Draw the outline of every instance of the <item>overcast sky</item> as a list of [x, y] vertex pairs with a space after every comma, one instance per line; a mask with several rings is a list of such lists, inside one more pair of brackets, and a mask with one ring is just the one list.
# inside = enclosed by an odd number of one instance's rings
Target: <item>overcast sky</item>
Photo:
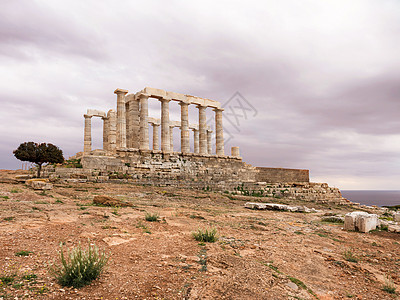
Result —
[[[325, 182], [342, 189], [400, 189], [400, 0], [359, 0], [201, 1], [64, 1], [2, 0], [0, 12], [0, 139], [0, 168], [20, 168], [22, 164], [11, 155], [22, 141], [52, 142], [62, 149], [67, 157], [83, 149], [83, 115], [88, 107], [107, 111], [117, 105], [113, 89], [120, 88], [135, 92], [147, 86], [213, 99], [225, 104], [226, 153], [233, 146], [239, 146], [245, 161], [256, 166], [299, 168], [309, 169], [312, 181]], [[101, 119], [93, 119], [93, 141], [95, 149], [101, 147]], [[159, 102], [153, 99], [150, 104], [150, 116], [159, 116]], [[179, 106], [173, 103], [170, 108], [174, 120], [179, 117]], [[190, 123], [197, 123], [195, 107], [190, 109]], [[175, 141], [179, 142], [179, 130], [175, 129]]]

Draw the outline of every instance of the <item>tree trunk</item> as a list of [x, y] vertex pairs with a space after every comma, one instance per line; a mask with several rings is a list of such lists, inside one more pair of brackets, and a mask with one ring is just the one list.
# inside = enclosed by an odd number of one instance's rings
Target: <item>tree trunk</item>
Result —
[[42, 164], [37, 164], [38, 166], [37, 177], [40, 178], [41, 168], [42, 168]]

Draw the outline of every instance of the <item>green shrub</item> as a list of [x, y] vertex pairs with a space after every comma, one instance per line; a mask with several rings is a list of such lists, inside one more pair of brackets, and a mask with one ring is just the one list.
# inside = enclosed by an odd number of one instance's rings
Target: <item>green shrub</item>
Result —
[[156, 213], [146, 213], [145, 216], [145, 220], [151, 222], [158, 222], [159, 220], [159, 215]]
[[53, 275], [60, 285], [65, 286], [71, 286], [75, 288], [79, 288], [85, 286], [98, 277], [102, 272], [108, 261], [109, 257], [104, 251], [100, 253], [98, 247], [95, 245], [89, 245], [88, 249], [82, 249], [80, 244], [72, 249], [71, 251], [67, 251], [67, 256], [64, 255], [62, 244], [60, 244], [60, 255], [61, 265], [53, 264], [50, 268], [50, 273]]
[[217, 235], [217, 231], [214, 227], [213, 229], [206, 229], [204, 230], [200, 229], [199, 228], [197, 232], [193, 232], [192, 234], [194, 238], [196, 241], [205, 242], [210, 242], [210, 243], [214, 242], [218, 240]]
[[23, 251], [16, 252], [15, 255], [18, 256], [29, 256], [29, 254], [33, 253], [32, 251], [28, 251], [22, 250]]

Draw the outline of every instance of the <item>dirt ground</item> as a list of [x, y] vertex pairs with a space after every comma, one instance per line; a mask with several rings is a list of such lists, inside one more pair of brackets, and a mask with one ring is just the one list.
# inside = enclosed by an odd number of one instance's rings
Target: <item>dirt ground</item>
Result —
[[[389, 293], [383, 290], [389, 279], [400, 286], [400, 234], [377, 231], [368, 234], [342, 231], [342, 224], [321, 222], [321, 216], [328, 213], [344, 213], [355, 209], [317, 205], [313, 203], [298, 203], [318, 209], [318, 213], [300, 213], [269, 211], [252, 211], [244, 208], [244, 200], [220, 193], [162, 187], [164, 188], [115, 183], [55, 183], [53, 190], [44, 192], [36, 191], [21, 183], [0, 183], [0, 295], [0, 299], [360, 299], [397, 299], [398, 295]], [[60, 242], [67, 250], [81, 243], [85, 248], [88, 243], [94, 243], [111, 256], [104, 273], [91, 284], [80, 289], [61, 287], [49, 273], [48, 266], [59, 261]], [[131, 203], [133, 207], [99, 207], [92, 204], [94, 195], [106, 195]], [[217, 228], [219, 240], [214, 243], [198, 243], [191, 234], [200, 228]], [[147, 222], [144, 217], [146, 212], [160, 214], [160, 222]], [[0, 171], [0, 178], [14, 178], [17, 171]], [[358, 262], [352, 262], [344, 255], [346, 251], [354, 256]], [[253, 198], [254, 202], [268, 201], [273, 203], [270, 198]], [[24, 256], [16, 256], [22, 251], [27, 251]]]

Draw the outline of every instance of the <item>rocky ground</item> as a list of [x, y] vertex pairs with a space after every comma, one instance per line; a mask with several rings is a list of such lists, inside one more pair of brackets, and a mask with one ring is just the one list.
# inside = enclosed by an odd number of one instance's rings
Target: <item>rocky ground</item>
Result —
[[[0, 221], [0, 299], [288, 299], [395, 299], [399, 296], [383, 290], [391, 280], [399, 292], [400, 278], [400, 234], [377, 231], [368, 234], [342, 231], [342, 224], [321, 222], [323, 215], [343, 214], [357, 208], [332, 206], [307, 203], [294, 203], [317, 209], [317, 212], [308, 213], [248, 210], [243, 207], [246, 201], [258, 202], [263, 201], [285, 203], [280, 199], [262, 198], [245, 199], [226, 194], [171, 188], [161, 188], [113, 183], [55, 183], [52, 190], [44, 192], [34, 190], [24, 184], [0, 179]], [[80, 244], [94, 243], [110, 255], [110, 260], [104, 273], [93, 283], [81, 289], [66, 288], [59, 285], [49, 273], [48, 266], [59, 260], [60, 242], [67, 250]], [[95, 195], [106, 195], [130, 203], [133, 207], [101, 207], [92, 205]], [[200, 228], [217, 228], [219, 239], [214, 243], [198, 243], [191, 234]], [[147, 222], [144, 217], [146, 212], [160, 214], [160, 222]], [[17, 171], [0, 171], [0, 178], [15, 178]]]

